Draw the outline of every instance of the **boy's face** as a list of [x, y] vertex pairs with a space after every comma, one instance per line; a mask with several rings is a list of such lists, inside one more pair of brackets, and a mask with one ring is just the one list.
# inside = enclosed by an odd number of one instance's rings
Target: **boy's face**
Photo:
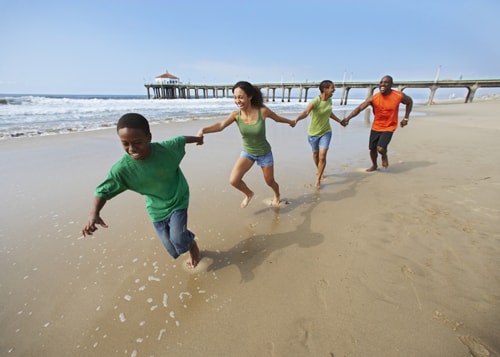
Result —
[[138, 160], [143, 160], [149, 157], [150, 151], [151, 134], [145, 134], [141, 129], [129, 128], [122, 128], [118, 130], [118, 134], [122, 145], [124, 149], [133, 159]]
[[333, 84], [324, 89], [324, 92], [327, 99], [331, 98], [334, 92], [335, 92], [335, 88]]

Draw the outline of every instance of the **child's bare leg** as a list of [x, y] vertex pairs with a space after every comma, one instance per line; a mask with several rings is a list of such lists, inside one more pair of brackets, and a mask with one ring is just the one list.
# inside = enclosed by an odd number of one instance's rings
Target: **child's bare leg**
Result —
[[245, 197], [241, 203], [241, 208], [245, 208], [249, 203], [252, 198], [253, 198], [254, 194], [251, 190], [250, 192], [247, 196], [247, 194], [245, 194]]
[[194, 239], [191, 247], [189, 251], [190, 260], [188, 262], [188, 266], [195, 268], [198, 264], [201, 258], [200, 252], [196, 242]]
[[321, 181], [324, 177], [324, 172], [326, 165], [326, 163], [327, 149], [320, 149], [319, 154], [317, 166], [317, 174], [315, 186], [319, 188], [321, 184]]

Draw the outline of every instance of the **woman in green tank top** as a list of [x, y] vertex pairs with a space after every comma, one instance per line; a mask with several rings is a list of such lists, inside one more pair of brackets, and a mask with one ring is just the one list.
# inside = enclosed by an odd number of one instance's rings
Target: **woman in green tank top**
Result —
[[226, 119], [214, 124], [203, 128], [199, 130], [198, 135], [202, 137], [204, 134], [211, 133], [220, 132], [233, 123], [237, 124], [242, 135], [243, 149], [230, 174], [230, 183], [245, 195], [240, 207], [245, 208], [253, 197], [254, 193], [246, 184], [243, 180], [244, 175], [248, 172], [255, 162], [261, 167], [266, 184], [273, 190], [274, 196], [271, 206], [276, 207], [280, 204], [280, 195], [279, 186], [274, 177], [274, 165], [270, 143], [266, 139], [265, 120], [268, 117], [279, 123], [285, 123], [294, 128], [296, 122], [280, 116], [279, 116], [263, 104], [263, 98], [260, 89], [245, 81], [240, 81], [233, 86], [232, 90], [234, 97], [235, 104], [238, 106], [239, 110], [231, 112]]
[[311, 118], [308, 129], [308, 140], [311, 146], [313, 154], [313, 161], [317, 168], [316, 180], [315, 185], [319, 189], [326, 165], [326, 159], [332, 134], [332, 130], [330, 124], [330, 119], [334, 120], [344, 126], [341, 121], [332, 111], [332, 96], [335, 90], [334, 83], [329, 80], [324, 80], [319, 84], [320, 95], [312, 100], [306, 108], [295, 120], [296, 123], [311, 114]]

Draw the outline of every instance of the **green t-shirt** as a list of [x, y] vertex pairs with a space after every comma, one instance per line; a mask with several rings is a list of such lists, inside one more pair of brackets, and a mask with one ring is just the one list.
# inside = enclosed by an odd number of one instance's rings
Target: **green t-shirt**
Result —
[[330, 123], [330, 115], [332, 112], [332, 99], [330, 98], [323, 102], [320, 97], [318, 96], [312, 100], [314, 107], [310, 114], [311, 118], [308, 129], [308, 136], [322, 136], [328, 132], [332, 131]]
[[261, 156], [265, 155], [271, 151], [271, 147], [269, 143], [266, 138], [266, 132], [265, 121], [262, 119], [260, 107], [258, 113], [258, 119], [256, 123], [251, 125], [246, 124], [241, 120], [239, 111], [238, 114], [237, 124], [241, 133], [243, 142], [243, 150], [249, 154], [255, 156]]
[[184, 136], [179, 136], [166, 141], [150, 143], [151, 153], [147, 159], [141, 160], [135, 160], [130, 155], [126, 154], [116, 163], [112, 167], [108, 173], [106, 179], [96, 188], [95, 195], [108, 200], [127, 190], [134, 191], [146, 197], [146, 209], [153, 223], [163, 220], [174, 211], [181, 209], [188, 208], [189, 198], [189, 189], [188, 184], [179, 166], [181, 161], [185, 154], [185, 146], [186, 142]]

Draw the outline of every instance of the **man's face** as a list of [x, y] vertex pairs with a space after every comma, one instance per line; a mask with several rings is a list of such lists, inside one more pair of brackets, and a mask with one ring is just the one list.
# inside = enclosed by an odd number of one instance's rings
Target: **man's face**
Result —
[[381, 94], [384, 95], [390, 94], [392, 86], [392, 82], [391, 78], [386, 76], [381, 79], [378, 86]]

